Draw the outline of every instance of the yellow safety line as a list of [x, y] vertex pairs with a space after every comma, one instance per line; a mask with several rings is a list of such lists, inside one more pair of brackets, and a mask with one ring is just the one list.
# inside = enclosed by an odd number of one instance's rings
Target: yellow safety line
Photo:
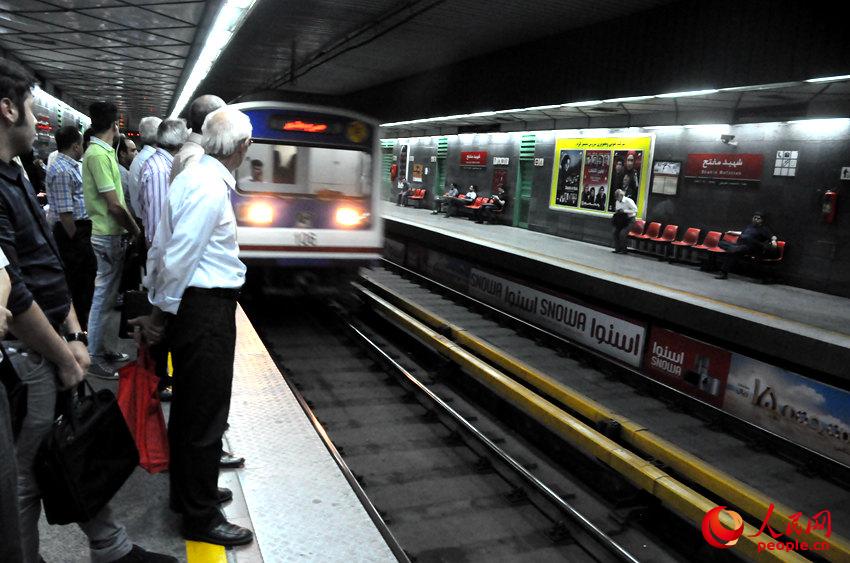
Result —
[[188, 563], [227, 563], [226, 549], [222, 546], [201, 542], [186, 540], [186, 553]]
[[[655, 282], [649, 282], [644, 279], [614, 272], [572, 260], [548, 255], [521, 247], [515, 246], [501, 242], [486, 241], [513, 250], [520, 251], [524, 254], [533, 255], [544, 258], [548, 261], [563, 263], [612, 276], [616, 276], [629, 281], [653, 287], [692, 298], [700, 299], [712, 304], [725, 306], [740, 311], [774, 321], [778, 320], [793, 325], [813, 329], [845, 338], [850, 338], [850, 334], [844, 333], [835, 330], [820, 327], [799, 321], [789, 319], [772, 314], [727, 302]], [[403, 221], [409, 224], [415, 224], [408, 221]], [[419, 222], [414, 225], [421, 225]]]
[[[672, 510], [699, 528], [707, 511], [715, 507], [714, 503], [639, 456], [629, 451], [496, 369], [368, 290], [355, 284], [361, 292], [381, 309], [419, 336], [429, 340], [441, 352], [463, 366], [469, 374], [498, 395], [502, 397], [585, 453], [598, 459], [613, 469], [634, 485], [650, 493]], [[766, 533], [756, 535], [758, 530], [746, 522], [744, 532], [733, 549], [752, 561], [804, 562], [809, 560], [795, 552], [777, 551], [758, 551], [759, 543], [773, 541]]]
[[[655, 434], [641, 425], [608, 409], [599, 403], [506, 353], [422, 307], [405, 299], [396, 292], [371, 278], [369, 282], [400, 307], [434, 328], [443, 331], [449, 328], [454, 346], [460, 345], [472, 350], [501, 368], [522, 379], [537, 389], [593, 422], [615, 420], [622, 426], [622, 435], [625, 441], [645, 454], [661, 461], [680, 473], [755, 517], [763, 518], [772, 502], [775, 507], [770, 523], [779, 531], [785, 530], [791, 521], [789, 517], [797, 511], [771, 500], [763, 494], [734, 477], [711, 466], [704, 461]], [[820, 531], [812, 531], [812, 535], [820, 541], [830, 541], [831, 551], [819, 553], [830, 560], [850, 559], [850, 542], [834, 534], [827, 538]]]

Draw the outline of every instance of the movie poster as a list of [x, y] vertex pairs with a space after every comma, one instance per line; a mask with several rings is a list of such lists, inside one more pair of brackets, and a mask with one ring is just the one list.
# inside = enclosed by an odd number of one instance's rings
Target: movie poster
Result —
[[[637, 150], [622, 150], [613, 152], [613, 169], [611, 181], [611, 190], [623, 189], [625, 196], [633, 200], [637, 204], [642, 183], [642, 177], [643, 151]], [[608, 209], [612, 213], [615, 209], [615, 199], [611, 198]]]
[[627, 195], [633, 199], [638, 207], [638, 216], [643, 216], [646, 202], [654, 140], [654, 135], [596, 138], [558, 138], [555, 142], [555, 154], [549, 205], [552, 210], [579, 212], [609, 216], [615, 209], [614, 190], [625, 188]]
[[555, 180], [556, 186], [556, 192], [555, 201], [557, 205], [569, 207], [578, 207], [579, 201], [580, 177], [583, 151], [577, 150], [562, 150], [556, 160], [558, 167]]
[[605, 210], [607, 205], [611, 152], [598, 150], [587, 150], [584, 156], [584, 165], [582, 177], [582, 194], [580, 200], [580, 207], [584, 209]]

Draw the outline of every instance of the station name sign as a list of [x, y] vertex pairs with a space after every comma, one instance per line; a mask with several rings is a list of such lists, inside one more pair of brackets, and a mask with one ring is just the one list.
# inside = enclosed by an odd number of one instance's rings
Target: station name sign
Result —
[[763, 163], [763, 154], [694, 153], [688, 155], [685, 170], [685, 177], [694, 178], [699, 182], [720, 185], [746, 185], [753, 182], [761, 182]]
[[488, 151], [465, 151], [460, 153], [460, 166], [477, 167], [486, 167], [488, 160]]

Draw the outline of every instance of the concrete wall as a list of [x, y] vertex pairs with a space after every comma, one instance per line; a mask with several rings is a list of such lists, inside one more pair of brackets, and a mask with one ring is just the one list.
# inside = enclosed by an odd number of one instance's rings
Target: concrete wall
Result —
[[[682, 175], [677, 195], [648, 194], [645, 218], [679, 225], [682, 233], [687, 226], [721, 231], [743, 229], [756, 209], [767, 212], [768, 223], [779, 237], [789, 243], [781, 277], [789, 284], [850, 297], [850, 181], [839, 181], [841, 167], [850, 165], [850, 120], [829, 120], [804, 123], [776, 123], [741, 125], [719, 129], [714, 127], [685, 128], [681, 127], [640, 130], [641, 134], [656, 134], [654, 159], [686, 161], [689, 153], [763, 154], [764, 164], [761, 183], [744, 187], [698, 184]], [[529, 221], [529, 229], [587, 242], [610, 245], [610, 218], [549, 209], [549, 201], [555, 138], [581, 136], [581, 131], [568, 131], [536, 131], [535, 157], [544, 158], [545, 166], [535, 167]], [[494, 168], [493, 156], [509, 156], [508, 177], [509, 192], [515, 198], [520, 132], [449, 136], [446, 183], [456, 182], [465, 187], [471, 183], [479, 185], [483, 194], [490, 195]], [[775, 155], [778, 150], [799, 150], [797, 177], [773, 177]], [[820, 212], [820, 196], [826, 188], [839, 192], [838, 214], [833, 224], [822, 223]], [[436, 139], [428, 138], [399, 140], [410, 145], [415, 162], [426, 161], [436, 152]], [[488, 165], [482, 169], [460, 167], [460, 152], [488, 150]], [[720, 133], [734, 134], [738, 147], [720, 143]], [[434, 163], [426, 162], [432, 171], [423, 186], [433, 191]], [[613, 130], [611, 136], [623, 131]]]

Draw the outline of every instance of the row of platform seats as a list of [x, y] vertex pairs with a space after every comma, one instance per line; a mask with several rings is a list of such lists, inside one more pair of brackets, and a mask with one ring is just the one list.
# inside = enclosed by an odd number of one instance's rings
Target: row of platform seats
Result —
[[[734, 245], [740, 236], [740, 232], [730, 231], [723, 233], [719, 231], [707, 231], [700, 244], [701, 229], [692, 227], [687, 229], [681, 240], [676, 240], [679, 228], [676, 224], [666, 225], [663, 230], [660, 222], [651, 222], [647, 226], [645, 220], [639, 219], [633, 223], [628, 235], [635, 243], [635, 250], [652, 252], [672, 261], [684, 260], [686, 253], [700, 261], [705, 258], [714, 255], [726, 253], [719, 245], [722, 240]], [[750, 260], [764, 264], [775, 264], [781, 262], [784, 256], [786, 241], [777, 240], [777, 253], [770, 256], [761, 257], [749, 256]]]

